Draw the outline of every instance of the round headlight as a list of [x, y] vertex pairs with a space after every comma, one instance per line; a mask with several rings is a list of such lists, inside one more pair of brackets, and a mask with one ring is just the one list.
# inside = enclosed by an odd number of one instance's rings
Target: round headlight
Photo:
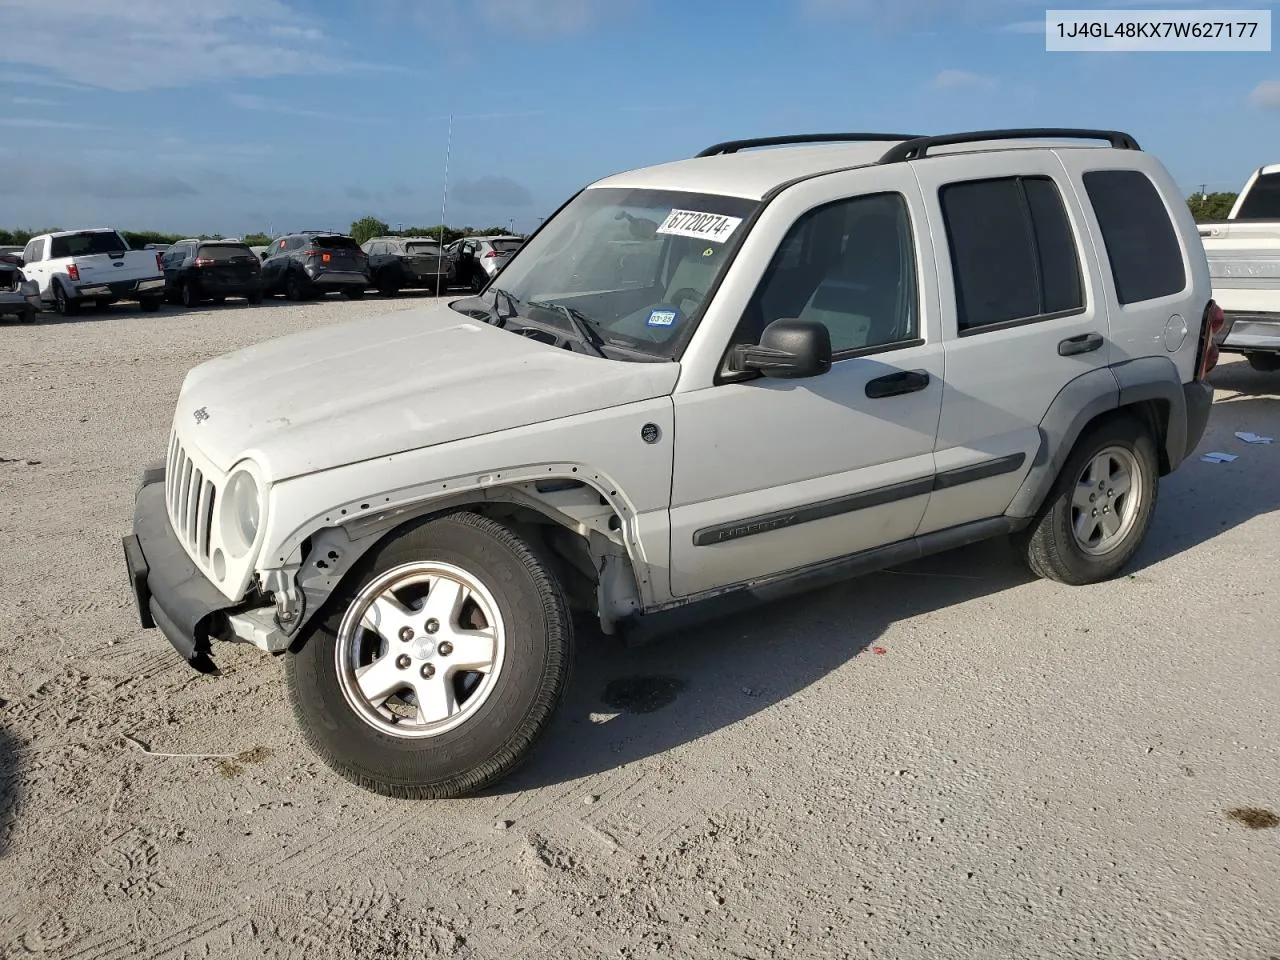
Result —
[[223, 502], [223, 535], [225, 544], [233, 556], [239, 557], [247, 553], [256, 540], [260, 521], [260, 493], [258, 485], [252, 475], [245, 471], [239, 471], [233, 475], [226, 487]]

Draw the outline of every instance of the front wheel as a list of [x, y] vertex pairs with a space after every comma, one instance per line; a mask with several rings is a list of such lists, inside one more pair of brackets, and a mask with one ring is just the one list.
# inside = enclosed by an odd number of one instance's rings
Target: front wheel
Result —
[[296, 302], [300, 302], [306, 299], [306, 293], [296, 273], [292, 271], [286, 279], [285, 288], [285, 292], [287, 299]]
[[1280, 372], [1280, 354], [1274, 353], [1251, 352], [1244, 355], [1252, 369], [1262, 372]]
[[446, 799], [471, 795], [511, 774], [547, 726], [562, 696], [572, 659], [572, 627], [562, 589], [531, 547], [507, 527], [476, 514], [459, 511], [393, 534], [364, 558], [285, 665], [288, 691], [302, 735], [325, 763], [348, 780], [379, 794], [412, 799]]
[[1149, 431], [1136, 420], [1126, 417], [1106, 421], [1083, 435], [1067, 461], [1046, 504], [1019, 541], [1029, 567], [1037, 576], [1069, 585], [1093, 584], [1112, 578], [1125, 567], [1139, 548], [1148, 530], [1158, 495], [1159, 472], [1155, 444]]

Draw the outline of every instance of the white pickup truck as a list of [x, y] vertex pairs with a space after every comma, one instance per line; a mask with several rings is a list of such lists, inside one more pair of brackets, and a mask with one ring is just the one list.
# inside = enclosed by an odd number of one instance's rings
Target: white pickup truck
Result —
[[1209, 262], [1215, 301], [1225, 310], [1226, 322], [1218, 337], [1220, 351], [1243, 354], [1255, 369], [1271, 372], [1280, 371], [1280, 163], [1256, 170], [1239, 196], [1226, 221], [1199, 224], [1199, 231]]
[[112, 228], [94, 228], [45, 234], [32, 239], [23, 251], [24, 271], [28, 279], [38, 282], [42, 301], [54, 304], [58, 313], [67, 316], [76, 314], [84, 302], [93, 302], [102, 307], [119, 300], [136, 300], [144, 311], [151, 312], [159, 309], [164, 296], [164, 277], [160, 251], [132, 250], [123, 237]]

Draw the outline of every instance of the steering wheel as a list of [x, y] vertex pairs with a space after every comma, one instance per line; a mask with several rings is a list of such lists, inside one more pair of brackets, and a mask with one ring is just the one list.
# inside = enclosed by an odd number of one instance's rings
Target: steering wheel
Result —
[[705, 296], [704, 293], [689, 287], [685, 287], [678, 290], [673, 293], [670, 298], [670, 303], [678, 305], [687, 300], [694, 300], [695, 306], [700, 305]]

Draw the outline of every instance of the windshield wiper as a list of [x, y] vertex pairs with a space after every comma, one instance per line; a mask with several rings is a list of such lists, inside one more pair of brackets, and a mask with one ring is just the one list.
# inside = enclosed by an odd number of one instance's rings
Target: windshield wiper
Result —
[[566, 318], [577, 335], [577, 339], [598, 356], [607, 360], [608, 356], [603, 349], [604, 342], [594, 328], [592, 320], [575, 308], [562, 303], [530, 301], [528, 306], [544, 309], [558, 311]]

